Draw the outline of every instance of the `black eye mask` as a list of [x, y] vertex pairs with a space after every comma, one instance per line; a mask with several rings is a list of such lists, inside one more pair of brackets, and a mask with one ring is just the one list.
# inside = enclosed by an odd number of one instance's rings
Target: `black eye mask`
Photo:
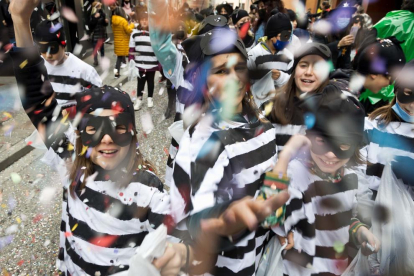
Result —
[[[357, 148], [357, 143], [352, 143], [351, 139], [343, 139], [339, 140], [332, 137], [325, 136], [319, 133], [312, 132], [307, 134], [307, 136], [311, 141], [312, 145], [311, 150], [314, 153], [318, 155], [323, 155], [329, 152], [333, 152], [337, 158], [342, 159], [347, 159], [353, 157], [354, 153]], [[319, 145], [316, 139], [318, 136], [324, 140], [324, 145]], [[349, 149], [345, 150], [341, 150], [341, 145], [350, 145]]]
[[38, 47], [40, 52], [43, 53], [47, 53], [54, 54], [58, 53], [60, 47], [58, 42], [54, 41], [43, 44], [38, 43]]
[[[78, 127], [80, 131], [81, 140], [83, 145], [90, 147], [94, 147], [98, 145], [106, 134], [108, 134], [116, 145], [123, 147], [128, 145], [131, 143], [132, 137], [136, 134], [134, 130], [133, 121], [130, 114], [126, 113], [121, 113], [111, 116], [96, 116], [89, 114], [84, 114], [83, 118]], [[88, 126], [94, 128], [93, 134], [88, 134], [86, 130]], [[116, 126], [123, 126], [124, 128], [117, 130]], [[118, 132], [125, 132], [126, 133], [120, 133]]]
[[395, 93], [397, 98], [399, 102], [404, 104], [414, 102], [414, 87], [408, 89], [411, 89], [410, 95], [406, 95], [404, 92], [404, 88], [399, 87], [395, 86]]

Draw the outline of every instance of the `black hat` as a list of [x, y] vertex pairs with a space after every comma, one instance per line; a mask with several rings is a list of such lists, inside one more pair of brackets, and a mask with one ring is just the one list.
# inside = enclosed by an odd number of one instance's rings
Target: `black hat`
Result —
[[302, 47], [295, 52], [294, 64], [292, 68], [294, 69], [302, 58], [309, 55], [317, 55], [321, 57], [326, 61], [331, 60], [332, 56], [330, 49], [326, 45], [319, 43], [306, 43], [302, 45]]
[[267, 23], [265, 31], [265, 34], [268, 38], [269, 39], [276, 36], [284, 31], [292, 31], [293, 28], [289, 18], [287, 15], [279, 12], [280, 13], [274, 14], [276, 15], [271, 16]]
[[[363, 75], [374, 74], [390, 75], [392, 72], [392, 70], [396, 70], [401, 69], [404, 65], [406, 61], [404, 53], [400, 45], [400, 42], [394, 37], [389, 37], [389, 38], [380, 40], [376, 40], [368, 44], [367, 41], [363, 41], [362, 45], [358, 51], [354, 61], [354, 69], [359, 73]], [[368, 41], [372, 38], [367, 38]]]
[[202, 9], [200, 12], [200, 14], [206, 17], [212, 15], [214, 15], [214, 11], [209, 7], [209, 8]]
[[196, 35], [189, 38], [182, 42], [182, 45], [185, 51], [190, 62], [202, 62], [206, 56], [214, 56], [219, 54], [228, 53], [241, 53], [246, 59], [248, 58], [246, 50], [244, 45], [242, 41], [235, 32], [227, 29], [215, 29], [205, 33], [201, 35]]
[[102, 87], [95, 87], [88, 89], [83, 92], [75, 94], [77, 104], [76, 107], [78, 112], [85, 113], [91, 113], [100, 109], [107, 109], [116, 110], [122, 113], [126, 113], [130, 114], [134, 129], [136, 128], [135, 121], [135, 112], [133, 107], [133, 103], [128, 93], [113, 87], [106, 85]]
[[297, 20], [297, 16], [295, 12], [293, 10], [289, 9], [287, 9], [287, 13], [290, 19], [290, 21], [294, 21]]
[[249, 15], [247, 11], [239, 9], [240, 10], [235, 10], [232, 15], [232, 21], [235, 26], [236, 24], [240, 19], [245, 17], [249, 17]]
[[[326, 138], [328, 144], [338, 158], [343, 159], [350, 158], [361, 144], [364, 133], [365, 113], [362, 105], [355, 97], [348, 93], [342, 92], [336, 85], [328, 84], [321, 93], [314, 94], [306, 97], [300, 105], [305, 114], [312, 114], [315, 120], [313, 125], [308, 126], [307, 135], [315, 133]], [[340, 149], [340, 144], [346, 144], [351, 147], [345, 151]], [[312, 142], [312, 151], [319, 154], [315, 149], [315, 146]]]
[[[409, 103], [414, 102], [414, 60], [409, 61], [400, 72], [395, 82], [395, 93], [397, 98], [399, 102], [404, 103]], [[411, 95], [407, 95], [403, 92], [406, 87], [412, 91]]]
[[216, 28], [222, 28], [229, 29], [227, 18], [221, 15], [213, 15], [206, 17], [200, 24], [198, 28], [198, 34], [200, 35], [212, 30]]
[[37, 25], [34, 32], [34, 40], [37, 42], [57, 42], [62, 46], [66, 46], [65, 35], [62, 25], [59, 23], [55, 24], [52, 22], [48, 20], [44, 20]]

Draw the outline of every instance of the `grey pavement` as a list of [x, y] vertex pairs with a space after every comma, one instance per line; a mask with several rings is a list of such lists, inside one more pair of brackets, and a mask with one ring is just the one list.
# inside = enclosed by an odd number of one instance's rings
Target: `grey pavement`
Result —
[[[13, 77], [0, 77], [0, 227], [0, 275], [52, 275], [56, 274], [55, 264], [59, 246], [59, 230], [60, 224], [62, 191], [59, 176], [40, 160], [45, 151], [32, 148], [25, 143], [24, 139], [32, 133], [34, 128], [21, 106], [15, 81]], [[173, 121], [173, 117], [166, 120], [163, 115], [167, 105], [167, 91], [164, 84], [157, 83], [161, 74], [157, 73], [154, 95], [154, 105], [151, 109], [147, 107], [147, 97], [145, 93], [141, 110], [135, 112], [140, 149], [145, 158], [152, 162], [157, 169], [158, 175], [163, 182], [170, 138], [167, 128]], [[129, 93], [137, 89], [137, 80], [128, 83], [127, 70], [121, 70], [122, 76], [118, 79], [114, 79], [113, 68], [116, 58], [113, 52], [113, 45], [105, 44], [105, 55], [111, 60], [111, 67], [107, 76], [103, 79], [103, 83], [108, 85], [117, 86]], [[146, 113], [150, 115], [154, 128], [149, 134], [143, 135], [141, 118], [147, 118]], [[93, 60], [91, 56], [83, 60], [92, 65]], [[97, 70], [99, 74], [103, 73], [98, 65]], [[149, 119], [145, 119], [144, 124], [148, 124]]]

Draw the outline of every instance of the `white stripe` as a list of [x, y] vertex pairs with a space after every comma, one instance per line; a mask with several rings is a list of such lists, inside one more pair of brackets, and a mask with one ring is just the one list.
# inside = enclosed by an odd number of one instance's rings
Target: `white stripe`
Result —
[[74, 200], [70, 195], [68, 198], [68, 203], [70, 207], [70, 212], [73, 218], [84, 222], [93, 230], [101, 233], [105, 233], [111, 235], [123, 235], [140, 233], [140, 232], [153, 230], [149, 224], [148, 220], [142, 222], [138, 219], [132, 219], [128, 221], [123, 221], [116, 218], [107, 213], [102, 213], [92, 208], [90, 208], [77, 197]]
[[341, 228], [336, 230], [331, 231], [323, 230], [316, 230], [316, 232], [315, 245], [317, 246], [332, 247], [334, 242], [336, 241], [345, 244], [349, 242], [349, 226], [345, 226]]
[[313, 261], [313, 266], [315, 270], [315, 273], [324, 273], [322, 272], [332, 273], [336, 275], [341, 275], [344, 271], [348, 265], [348, 261], [347, 259], [343, 260], [339, 259], [334, 260], [315, 257]]
[[232, 272], [237, 273], [245, 268], [255, 264], [256, 255], [255, 254], [255, 250], [244, 254], [244, 255], [242, 259], [234, 259], [219, 255], [217, 259], [216, 267], [225, 267], [231, 270]]
[[378, 118], [374, 120], [369, 120], [371, 119], [367, 118], [365, 120], [365, 130], [371, 130], [375, 128], [380, 131], [392, 134], [396, 134], [404, 136], [410, 138], [414, 138], [414, 124], [403, 122], [390, 122], [384, 129], [384, 125], [379, 126], [378, 123]]
[[236, 183], [238, 188], [242, 188], [246, 185], [252, 183], [257, 180], [265, 173], [269, 171], [275, 166], [277, 159], [276, 154], [267, 160], [253, 167], [246, 169], [243, 170], [239, 173], [234, 175], [232, 182]]
[[287, 124], [289, 125], [272, 124], [276, 130], [276, 135], [280, 134], [289, 135], [301, 134], [304, 135], [306, 134], [306, 126], [304, 125], [295, 125]]

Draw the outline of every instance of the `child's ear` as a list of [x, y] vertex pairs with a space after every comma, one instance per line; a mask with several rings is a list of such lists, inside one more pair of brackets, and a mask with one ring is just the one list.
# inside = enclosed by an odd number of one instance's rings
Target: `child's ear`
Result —
[[374, 80], [376, 79], [378, 75], [374, 74], [370, 74], [371, 79]]

